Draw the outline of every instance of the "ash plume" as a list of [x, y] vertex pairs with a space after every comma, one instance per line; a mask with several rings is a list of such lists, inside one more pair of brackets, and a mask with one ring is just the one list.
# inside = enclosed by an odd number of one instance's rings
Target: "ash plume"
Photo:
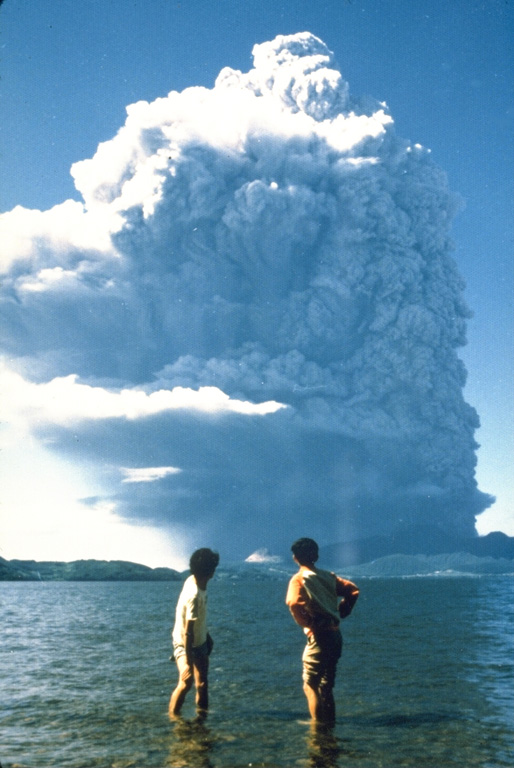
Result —
[[[2, 348], [13, 369], [40, 388], [62, 379], [77, 396], [77, 411], [64, 423], [47, 415], [43, 405], [30, 427], [55, 450], [102, 471], [119, 514], [186, 535], [192, 545], [206, 543], [233, 557], [246, 557], [255, 550], [281, 551], [293, 536], [310, 535], [326, 543], [387, 533], [403, 526], [432, 523], [460, 536], [474, 536], [475, 517], [493, 501], [475, 482], [477, 412], [462, 398], [466, 373], [457, 351], [464, 343], [469, 312], [463, 299], [463, 283], [452, 257], [451, 224], [460, 204], [427, 149], [397, 136], [386, 104], [354, 97], [326, 45], [310, 33], [278, 37], [254, 47], [254, 67], [247, 73], [224, 68], [211, 89], [198, 87], [127, 107], [127, 121], [112, 140], [100, 145], [93, 158], [76, 163], [71, 170], [84, 204], [68, 202], [45, 213], [16, 209], [0, 218], [0, 230], [7, 234], [2, 257]], [[208, 391], [239, 407], [201, 410], [192, 402], [129, 414], [122, 410], [80, 411], [81, 398], [128, 392], [143, 400], [159, 393]]]

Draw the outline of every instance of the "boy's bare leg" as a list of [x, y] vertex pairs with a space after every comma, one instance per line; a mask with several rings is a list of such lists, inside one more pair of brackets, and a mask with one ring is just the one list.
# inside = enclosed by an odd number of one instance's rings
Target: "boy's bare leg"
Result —
[[196, 707], [198, 711], [208, 711], [208, 679], [209, 657], [205, 656], [195, 660], [194, 665], [194, 673], [196, 692]]
[[307, 683], [304, 683], [303, 689], [306, 696], [310, 715], [313, 720], [320, 721], [323, 719], [323, 711], [321, 699], [318, 690]]
[[171, 696], [169, 704], [169, 715], [171, 716], [178, 715], [182, 707], [187, 693], [191, 688], [193, 681], [193, 676], [185, 655], [181, 655], [176, 659], [179, 675], [179, 679], [176, 687]]
[[322, 707], [322, 718], [325, 723], [335, 725], [335, 702], [332, 688], [322, 687], [320, 690], [320, 699]]

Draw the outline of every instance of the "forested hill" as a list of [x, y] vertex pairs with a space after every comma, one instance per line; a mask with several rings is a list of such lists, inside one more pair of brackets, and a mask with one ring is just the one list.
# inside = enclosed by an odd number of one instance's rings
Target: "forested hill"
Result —
[[7, 560], [0, 558], [0, 580], [7, 581], [149, 581], [174, 581], [181, 580], [182, 576], [179, 572], [169, 568], [153, 568], [143, 565], [125, 561], [81, 560], [70, 562]]

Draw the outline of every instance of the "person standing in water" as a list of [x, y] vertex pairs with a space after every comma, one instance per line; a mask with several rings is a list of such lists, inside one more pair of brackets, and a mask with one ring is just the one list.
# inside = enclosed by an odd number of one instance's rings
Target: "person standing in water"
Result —
[[172, 633], [173, 653], [178, 669], [179, 679], [176, 687], [171, 695], [169, 706], [169, 716], [175, 716], [179, 714], [187, 694], [194, 682], [196, 689], [196, 708], [199, 713], [206, 713], [208, 709], [208, 679], [209, 657], [212, 647], [212, 640], [207, 630], [207, 584], [214, 574], [219, 562], [219, 554], [207, 548], [195, 550], [190, 559], [190, 568], [191, 574], [185, 581], [176, 606], [175, 621]]
[[335, 721], [335, 705], [333, 693], [337, 664], [342, 652], [342, 637], [339, 626], [340, 620], [351, 613], [359, 594], [359, 590], [355, 584], [332, 573], [315, 567], [319, 554], [318, 545], [312, 538], [301, 538], [294, 542], [291, 548], [294, 560], [299, 567], [298, 572], [289, 581], [286, 602], [294, 619], [303, 629], [307, 637], [307, 643], [302, 657], [303, 669], [303, 687], [312, 720], [332, 725]]

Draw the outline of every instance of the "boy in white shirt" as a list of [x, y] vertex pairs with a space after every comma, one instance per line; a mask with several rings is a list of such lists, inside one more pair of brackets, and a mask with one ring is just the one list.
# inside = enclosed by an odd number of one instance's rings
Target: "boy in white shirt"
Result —
[[213, 576], [219, 561], [219, 554], [205, 547], [194, 552], [190, 559], [191, 574], [185, 581], [176, 606], [175, 622], [172, 634], [174, 657], [178, 667], [179, 677], [177, 685], [170, 698], [169, 707], [169, 716], [175, 716], [179, 714], [187, 694], [194, 682], [196, 689], [196, 706], [198, 712], [206, 712], [208, 708], [208, 678], [209, 656], [213, 644], [207, 629], [207, 583]]

